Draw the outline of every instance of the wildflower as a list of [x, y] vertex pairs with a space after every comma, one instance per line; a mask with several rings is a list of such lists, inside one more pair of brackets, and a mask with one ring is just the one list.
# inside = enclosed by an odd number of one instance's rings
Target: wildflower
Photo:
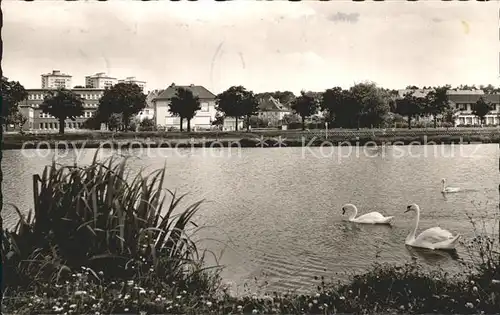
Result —
[[320, 293], [316, 293], [316, 297], [320, 297]]
[[127, 308], [125, 308], [124, 311], [127, 312], [130, 310]]
[[159, 298], [157, 298], [156, 297], [155, 302], [160, 302], [162, 300]]
[[149, 292], [150, 294], [154, 294], [156, 292], [154, 290], [150, 290]]
[[472, 288], [474, 292], [477, 292], [478, 290], [479, 289], [475, 286]]
[[404, 310], [405, 308], [404, 304], [403, 306], [402, 304], [399, 308], [400, 310]]
[[95, 314], [96, 315], [100, 315], [100, 312], [96, 311]]
[[132, 280], [128, 280], [127, 283], [128, 286], [132, 286], [134, 283], [134, 281]]
[[328, 304], [324, 303], [323, 306], [326, 308], [328, 308]]
[[206, 303], [208, 307], [211, 307], [212, 306], [212, 302], [208, 301]]
[[313, 304], [314, 303], [310, 303], [308, 304], [309, 308], [312, 308]]
[[182, 294], [186, 294], [187, 293], [184, 289], [182, 292]]
[[240, 306], [239, 304], [237, 307], [238, 310], [241, 310], [242, 308], [241, 304]]
[[342, 300], [345, 300], [345, 297], [344, 296], [340, 296], [341, 301]]
[[81, 273], [77, 273], [76, 275], [77, 277], [81, 277], [83, 275]]
[[468, 308], [472, 308], [475, 306], [471, 303], [469, 302], [464, 305]]
[[68, 307], [71, 309], [76, 308], [77, 305], [76, 304], [72, 304]]
[[470, 282], [473, 286], [475, 283], [472, 279]]
[[257, 314], [258, 312], [258, 310], [254, 309], [252, 310], [252, 314]]
[[142, 288], [139, 292], [139, 294], [146, 294], [146, 291], [143, 289]]
[[179, 295], [175, 298], [180, 299], [183, 297], [180, 295]]
[[125, 299], [129, 299], [130, 297], [129, 293], [128, 295], [127, 293], [124, 298]]
[[313, 301], [314, 304], [317, 304], [318, 302], [315, 298]]
[[85, 291], [77, 291], [73, 294], [77, 296], [83, 295], [85, 295], [88, 293]]

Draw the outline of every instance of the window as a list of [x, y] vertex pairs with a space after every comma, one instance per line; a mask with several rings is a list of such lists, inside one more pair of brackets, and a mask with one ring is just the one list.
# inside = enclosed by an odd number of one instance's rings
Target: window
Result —
[[202, 102], [201, 105], [201, 111], [203, 112], [207, 112], [209, 111], [209, 107], [208, 103], [204, 102]]

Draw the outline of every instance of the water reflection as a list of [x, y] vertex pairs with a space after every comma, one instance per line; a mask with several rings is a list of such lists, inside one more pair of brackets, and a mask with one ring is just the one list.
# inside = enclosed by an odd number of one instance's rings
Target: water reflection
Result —
[[405, 246], [412, 259], [422, 260], [431, 265], [438, 265], [444, 262], [448, 262], [451, 260], [457, 260], [461, 259], [456, 250], [434, 250], [422, 248], [418, 248], [406, 245]]

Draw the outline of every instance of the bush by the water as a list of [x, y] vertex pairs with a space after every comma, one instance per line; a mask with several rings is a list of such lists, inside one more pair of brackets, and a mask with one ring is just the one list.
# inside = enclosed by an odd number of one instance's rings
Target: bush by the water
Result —
[[4, 231], [2, 243], [3, 275], [3, 312], [25, 314], [108, 314], [112, 313], [231, 314], [311, 314], [395, 312], [402, 313], [497, 313], [500, 309], [500, 285], [493, 280], [499, 280], [500, 256], [497, 242], [492, 237], [480, 236], [466, 244], [476, 259], [464, 275], [449, 275], [445, 271], [425, 272], [415, 262], [401, 266], [377, 265], [367, 273], [355, 276], [347, 283], [327, 283], [319, 277], [317, 289], [307, 296], [280, 292], [250, 292], [244, 297], [233, 297], [220, 279], [220, 266], [207, 267], [205, 263], [205, 251], [201, 251], [191, 237], [197, 228], [192, 218], [202, 205], [201, 201], [181, 209], [183, 197], [164, 189], [165, 170], [159, 170], [147, 176], [128, 176], [125, 159], [117, 164], [115, 158], [101, 163], [95, 159], [90, 166], [59, 166], [54, 163], [45, 168], [41, 176], [34, 176], [34, 212], [25, 217], [20, 209], [15, 208], [21, 218], [14, 230]]

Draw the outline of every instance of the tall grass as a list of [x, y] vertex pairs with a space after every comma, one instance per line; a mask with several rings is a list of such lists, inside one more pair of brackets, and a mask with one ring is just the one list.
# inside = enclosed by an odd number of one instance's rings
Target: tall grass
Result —
[[127, 161], [112, 157], [102, 162], [97, 160], [97, 151], [90, 166], [58, 166], [55, 161], [44, 169], [42, 175], [33, 175], [34, 209], [26, 217], [16, 206], [12, 205], [19, 215], [19, 220], [14, 230], [4, 230], [2, 246], [4, 285], [11, 288], [27, 288], [35, 282], [54, 281], [58, 283], [71, 279], [71, 275], [83, 267], [91, 271], [91, 278], [96, 281], [119, 279], [140, 279], [144, 283], [154, 282], [175, 283], [176, 287], [204, 291], [213, 287], [212, 280], [217, 278], [218, 269], [209, 270], [204, 267], [205, 251], [201, 252], [188, 234], [189, 226], [196, 226], [192, 219], [204, 201], [199, 201], [181, 210], [179, 205], [186, 195], [177, 196], [176, 193], [164, 188], [165, 172], [164, 168], [144, 176], [140, 173], [132, 177], [127, 172]]

